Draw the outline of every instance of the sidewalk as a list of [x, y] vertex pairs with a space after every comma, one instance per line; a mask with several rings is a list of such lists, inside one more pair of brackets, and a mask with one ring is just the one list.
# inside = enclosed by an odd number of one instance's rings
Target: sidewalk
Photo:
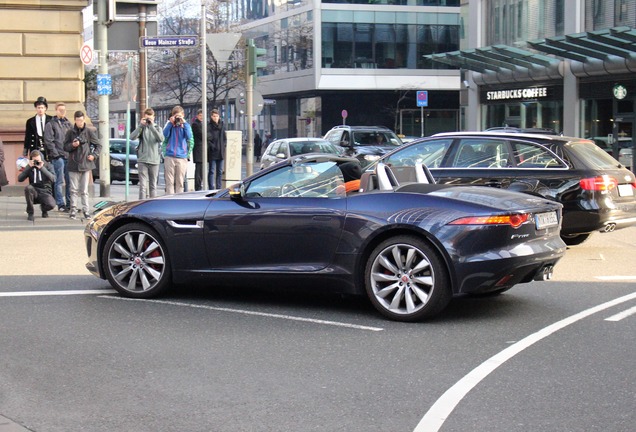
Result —
[[[42, 218], [39, 205], [35, 205], [34, 221], [27, 221], [26, 204], [24, 194], [24, 185], [12, 185], [3, 187], [0, 193], [0, 231], [12, 230], [53, 229], [83, 229], [87, 222], [79, 213], [76, 220], [70, 219], [69, 213], [59, 212], [56, 208], [48, 212], [49, 218]], [[99, 183], [94, 183], [94, 195], [90, 197], [89, 201], [92, 207], [100, 201], [125, 201], [125, 184], [111, 184], [110, 191], [110, 197], [99, 197]], [[129, 185], [128, 201], [135, 201], [138, 196], [138, 186]], [[94, 213], [96, 209], [92, 208], [90, 212]], [[164, 194], [162, 189], [159, 194]]]

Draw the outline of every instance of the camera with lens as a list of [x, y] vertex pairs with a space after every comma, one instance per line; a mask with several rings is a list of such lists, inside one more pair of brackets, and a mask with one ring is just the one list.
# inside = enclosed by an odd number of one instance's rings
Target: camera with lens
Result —
[[33, 166], [37, 168], [38, 168], [42, 167], [43, 163], [42, 161], [35, 161], [35, 159], [33, 162]]
[[82, 145], [86, 144], [86, 142], [82, 137], [78, 136], [76, 136], [74, 140], [77, 140], [78, 141], [80, 145]]
[[180, 126], [182, 124], [183, 120], [183, 118], [181, 117], [176, 117], [175, 116], [174, 121], [175, 126]]

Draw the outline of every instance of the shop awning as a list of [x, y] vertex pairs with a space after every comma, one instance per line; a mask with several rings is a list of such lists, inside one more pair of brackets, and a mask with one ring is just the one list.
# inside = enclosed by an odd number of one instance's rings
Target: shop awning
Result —
[[438, 54], [424, 55], [425, 58], [459, 68], [485, 73], [492, 72], [497, 73], [507, 70], [515, 72], [522, 72], [533, 69], [537, 66], [548, 69], [558, 69], [560, 60], [544, 54], [565, 58], [583, 63], [587, 63], [591, 59], [597, 59], [603, 61], [612, 61], [612, 57], [632, 60], [636, 60], [636, 29], [629, 27], [616, 27], [607, 29], [553, 37], [527, 42], [537, 52], [504, 45], [495, 45], [481, 48], [462, 50]]
[[636, 30], [630, 27], [616, 27], [612, 28], [568, 35], [552, 37], [537, 41], [529, 41], [528, 44], [535, 49], [539, 51], [581, 62], [586, 62], [589, 58], [593, 58], [603, 61], [609, 61], [611, 55], [625, 59], [636, 58]]
[[434, 54], [423, 56], [431, 60], [460, 68], [484, 73], [488, 71], [498, 72], [504, 70], [509, 70], [514, 71], [531, 69], [533, 66], [546, 67], [557, 67], [560, 62], [556, 59], [540, 54], [517, 48], [511, 47], [504, 45], [494, 45], [488, 47], [456, 51], [438, 54]]

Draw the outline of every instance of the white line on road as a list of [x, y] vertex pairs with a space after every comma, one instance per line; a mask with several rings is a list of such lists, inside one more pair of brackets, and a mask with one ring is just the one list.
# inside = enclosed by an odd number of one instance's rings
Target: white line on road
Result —
[[500, 352], [479, 365], [451, 387], [434, 403], [415, 428], [413, 432], [438, 432], [445, 421], [462, 399], [476, 386], [492, 372], [505, 362], [527, 348], [556, 332], [582, 319], [611, 307], [636, 298], [636, 292], [613, 300], [583, 311], [557, 322], [530, 335]]
[[605, 321], [619, 321], [630, 316], [634, 314], [636, 314], [636, 306], [616, 314], [605, 319]]
[[35, 291], [13, 292], [0, 292], [0, 297], [15, 297], [38, 296], [55, 296], [72, 295], [105, 294], [113, 294], [117, 292], [114, 290], [63, 290], [61, 291]]
[[610, 281], [621, 281], [636, 280], [636, 276], [624, 275], [626, 276], [598, 276], [595, 278], [599, 280]]
[[210, 306], [179, 302], [162, 300], [136, 299], [120, 297], [104, 296], [99, 296], [102, 298], [127, 301], [140, 301], [157, 303], [170, 305], [204, 309], [216, 311], [235, 313], [281, 319], [305, 322], [317, 324], [336, 326], [371, 331], [383, 331], [383, 328], [373, 327], [347, 323], [323, 320], [286, 315], [236, 309]]

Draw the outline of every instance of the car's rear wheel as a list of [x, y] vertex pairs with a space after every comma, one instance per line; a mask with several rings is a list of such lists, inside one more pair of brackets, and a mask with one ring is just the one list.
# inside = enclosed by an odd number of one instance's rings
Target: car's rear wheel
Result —
[[148, 298], [156, 296], [163, 291], [170, 285], [171, 273], [167, 251], [165, 245], [156, 232], [146, 225], [138, 223], [133, 223], [118, 228], [110, 237], [106, 244], [102, 255], [104, 272], [112, 286], [121, 294], [128, 297], [141, 298]]
[[564, 242], [567, 246], [574, 246], [579, 245], [586, 241], [591, 235], [591, 233], [586, 233], [586, 234], [564, 235], [562, 233], [561, 237]]
[[395, 236], [386, 240], [377, 246], [370, 255], [366, 265], [365, 274], [365, 288], [372, 303], [379, 312], [388, 318], [399, 321], [415, 321], [435, 315], [447, 305], [452, 295], [448, 274], [440, 256], [429, 244], [413, 236]]

